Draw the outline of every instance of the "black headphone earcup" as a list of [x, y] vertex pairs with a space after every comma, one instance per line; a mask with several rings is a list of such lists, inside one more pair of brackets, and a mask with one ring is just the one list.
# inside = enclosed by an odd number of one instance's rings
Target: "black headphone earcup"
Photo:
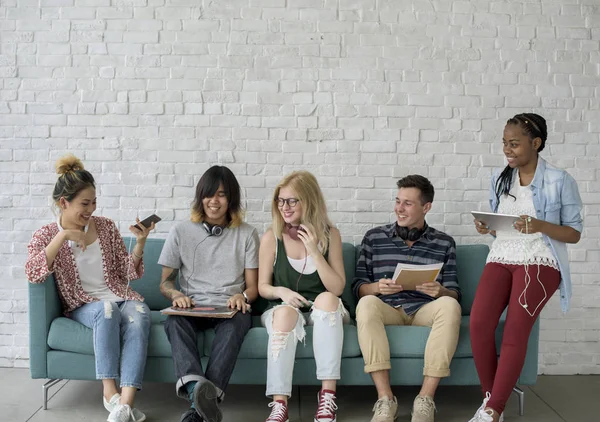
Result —
[[408, 230], [406, 227], [398, 226], [397, 227], [397, 233], [399, 237], [403, 240], [407, 240], [408, 238]]
[[417, 229], [418, 228], [414, 228], [408, 231], [407, 239], [410, 241], [415, 241], [419, 239], [421, 235], [421, 230]]
[[407, 241], [407, 240], [413, 242], [417, 240], [421, 237], [425, 230], [425, 228], [423, 229], [413, 228], [409, 230], [407, 227], [397, 226], [397, 234], [402, 240]]

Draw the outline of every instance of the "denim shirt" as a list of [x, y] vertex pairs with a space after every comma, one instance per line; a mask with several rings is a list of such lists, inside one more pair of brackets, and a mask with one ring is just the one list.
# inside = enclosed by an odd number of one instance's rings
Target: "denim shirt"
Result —
[[[529, 187], [533, 192], [533, 200], [536, 211], [536, 218], [558, 225], [569, 226], [581, 233], [583, 228], [581, 213], [583, 205], [576, 182], [566, 171], [556, 168], [545, 161], [542, 157], [538, 157], [537, 167], [532, 181]], [[543, 234], [544, 241], [550, 248], [558, 263], [561, 275], [560, 292], [560, 301], [563, 312], [567, 313], [572, 294], [572, 290], [567, 248], [566, 243], [551, 238]], [[496, 183], [503, 169], [499, 169], [494, 172], [491, 180], [490, 195], [490, 205], [493, 212], [497, 212], [499, 203], [496, 197], [495, 191]], [[517, 174], [517, 169], [513, 169], [511, 187], [515, 182], [515, 178]]]

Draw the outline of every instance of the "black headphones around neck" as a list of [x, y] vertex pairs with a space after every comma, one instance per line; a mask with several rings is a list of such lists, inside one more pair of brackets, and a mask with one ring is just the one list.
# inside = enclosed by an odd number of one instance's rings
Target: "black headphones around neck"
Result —
[[225, 228], [219, 225], [214, 225], [207, 222], [202, 222], [202, 225], [210, 237], [211, 236], [218, 236], [222, 235], [224, 229]]
[[424, 233], [428, 227], [427, 223], [425, 223], [422, 229], [416, 228], [408, 229], [407, 227], [403, 227], [396, 224], [396, 233], [402, 240], [407, 241], [407, 240], [413, 242], [419, 239]]

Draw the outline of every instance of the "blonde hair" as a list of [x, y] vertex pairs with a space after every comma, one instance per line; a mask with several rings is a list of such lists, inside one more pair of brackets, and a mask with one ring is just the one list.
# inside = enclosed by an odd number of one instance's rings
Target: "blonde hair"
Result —
[[95, 182], [93, 176], [89, 172], [85, 170], [82, 161], [72, 154], [67, 154], [57, 160], [55, 165], [56, 171], [59, 176], [54, 188], [52, 196], [56, 207], [58, 208], [60, 198], [64, 197], [69, 202], [73, 200], [81, 191], [89, 187], [95, 188]]
[[[228, 224], [227, 222], [226, 227], [231, 228], [235, 228], [239, 226], [243, 223], [245, 212], [241, 207], [240, 209], [234, 212], [228, 211], [227, 218]], [[200, 223], [205, 221], [205, 216], [203, 208], [193, 207], [191, 213], [191, 221], [195, 223]]]
[[76, 155], [71, 154], [67, 154], [58, 159], [55, 165], [56, 173], [60, 176], [70, 172], [74, 172], [84, 170], [84, 166], [80, 159], [75, 156]]
[[274, 192], [272, 204], [272, 229], [278, 239], [282, 239], [282, 234], [285, 224], [278, 207], [277, 201], [279, 197], [280, 190], [285, 187], [291, 188], [295, 193], [298, 200], [299, 198], [302, 208], [301, 223], [306, 226], [313, 232], [317, 239], [317, 243], [324, 254], [327, 250], [329, 244], [330, 230], [333, 226], [332, 222], [328, 218], [325, 200], [317, 180], [314, 175], [307, 171], [294, 171], [286, 176], [277, 186]]

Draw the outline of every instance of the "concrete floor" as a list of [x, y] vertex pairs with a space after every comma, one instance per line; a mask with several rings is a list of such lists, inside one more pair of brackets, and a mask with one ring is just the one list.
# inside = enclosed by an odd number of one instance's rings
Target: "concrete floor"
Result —
[[[101, 382], [77, 381], [64, 381], [51, 389], [48, 410], [42, 410], [42, 385], [46, 380], [31, 380], [27, 369], [0, 368], [0, 421], [12, 422], [22, 421], [45, 422], [106, 421], [107, 413], [101, 404]], [[525, 387], [525, 417], [518, 416], [516, 395], [511, 397], [505, 413], [505, 422], [598, 422], [600, 418], [594, 404], [600, 390], [600, 376], [540, 376], [536, 387]], [[269, 413], [268, 401], [264, 396], [264, 386], [230, 386], [223, 406], [224, 422], [264, 422]], [[173, 384], [146, 383], [136, 402], [136, 406], [147, 414], [147, 421], [179, 421], [180, 414], [186, 410], [186, 402], [175, 397]], [[441, 387], [436, 398], [437, 422], [468, 422], [481, 402], [481, 396], [477, 387]], [[368, 422], [371, 417], [371, 410], [376, 397], [373, 387], [341, 387], [338, 393], [338, 422]], [[290, 403], [290, 422], [312, 422], [316, 406], [317, 387], [296, 387]], [[419, 390], [415, 387], [395, 387], [394, 391], [400, 403], [400, 416], [397, 422], [409, 422], [412, 400]]]

